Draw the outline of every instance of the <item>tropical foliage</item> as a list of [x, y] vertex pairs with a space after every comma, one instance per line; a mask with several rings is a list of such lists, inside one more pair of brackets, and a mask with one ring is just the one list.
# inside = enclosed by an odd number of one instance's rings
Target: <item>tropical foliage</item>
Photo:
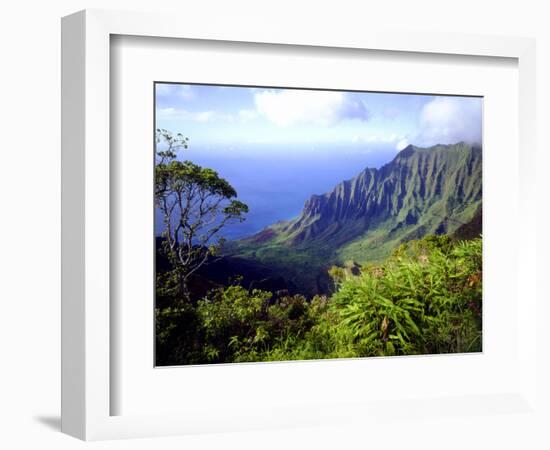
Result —
[[189, 161], [180, 161], [176, 159], [178, 150], [188, 148], [188, 139], [181, 134], [173, 135], [169, 130], [159, 129], [155, 132], [157, 145], [155, 171], [155, 203], [163, 218], [164, 228], [162, 232], [163, 242], [162, 249], [170, 261], [178, 281], [177, 287], [184, 298], [189, 299], [189, 280], [200, 267], [207, 263], [210, 257], [218, 252], [224, 241], [218, 235], [226, 224], [237, 221], [243, 221], [249, 207], [236, 199], [237, 193], [227, 180], [219, 176], [217, 172], [209, 168], [204, 168]]
[[245, 220], [249, 207], [238, 199], [235, 188], [214, 170], [176, 157], [189, 146], [187, 137], [158, 128], [155, 171], [155, 203], [164, 225], [157, 240], [156, 289], [156, 365], [174, 365], [474, 352], [482, 350], [482, 267], [481, 212], [481, 149], [462, 143], [425, 149], [409, 146], [380, 170], [368, 169], [352, 180], [340, 184], [329, 194], [312, 196], [306, 203], [301, 216], [289, 222], [280, 222], [247, 239], [231, 243], [222, 253], [224, 226]]
[[[334, 282], [334, 293], [329, 296], [315, 296], [309, 300], [306, 296], [246, 289], [237, 281], [231, 285], [218, 287], [196, 302], [174, 300], [171, 306], [156, 310], [157, 364], [168, 365], [337, 358], [465, 352], [481, 351], [482, 345], [482, 240], [454, 241], [446, 235], [431, 235], [422, 239], [410, 241], [399, 246], [387, 260], [380, 264], [331, 268], [330, 274]], [[168, 295], [162, 283], [156, 283], [163, 296]], [[174, 290], [171, 295], [181, 295]]]

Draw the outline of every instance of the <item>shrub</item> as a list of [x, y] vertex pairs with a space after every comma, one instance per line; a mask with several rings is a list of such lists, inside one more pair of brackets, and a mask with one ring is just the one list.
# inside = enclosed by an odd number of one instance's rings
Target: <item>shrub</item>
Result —
[[428, 238], [401, 246], [387, 262], [380, 266], [364, 271], [360, 276], [347, 278], [342, 282], [338, 291], [332, 298], [331, 307], [338, 317], [336, 336], [339, 342], [357, 356], [438, 353], [479, 351], [481, 347], [481, 239], [458, 243], [455, 247], [443, 237], [428, 237]]
[[[452, 353], [480, 351], [482, 347], [482, 238], [456, 243], [446, 236], [429, 236], [423, 239], [408, 242], [398, 247], [384, 264], [359, 267], [355, 264], [345, 269], [331, 268], [336, 290], [332, 297], [316, 296], [310, 300], [301, 295], [274, 297], [272, 293], [260, 290], [248, 290], [238, 284], [214, 289], [197, 302], [156, 310], [157, 342], [157, 361], [163, 364], [185, 364], [312, 359], [393, 355]], [[167, 296], [170, 292], [168, 288], [160, 291]]]

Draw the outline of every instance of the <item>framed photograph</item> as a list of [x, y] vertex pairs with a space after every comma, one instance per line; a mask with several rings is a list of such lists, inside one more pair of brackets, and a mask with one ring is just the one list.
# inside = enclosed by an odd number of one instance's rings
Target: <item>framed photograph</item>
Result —
[[155, 366], [162, 366], [482, 352], [482, 97], [475, 97], [250, 86], [211, 85], [163, 82], [155, 84]]
[[164, 15], [86, 11], [63, 18], [63, 186], [62, 431], [85, 440], [346, 423], [402, 420], [403, 414], [417, 417], [532, 414], [536, 395], [536, 330], [529, 316], [536, 306], [534, 212], [531, 178], [535, 159], [535, 45], [530, 39], [442, 34], [406, 34], [388, 31], [320, 33], [252, 24], [205, 28], [198, 22], [182, 28], [178, 20]]

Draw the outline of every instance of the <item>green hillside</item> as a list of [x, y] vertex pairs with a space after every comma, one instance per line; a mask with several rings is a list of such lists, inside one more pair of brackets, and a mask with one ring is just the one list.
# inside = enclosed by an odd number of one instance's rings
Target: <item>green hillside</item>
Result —
[[481, 238], [465, 241], [452, 241], [447, 235], [431, 236], [418, 240], [413, 240], [399, 246], [384, 263], [360, 268], [356, 272], [334, 267], [330, 272], [336, 289], [332, 295], [307, 298], [303, 295], [281, 294], [259, 289], [247, 289], [237, 283], [212, 289], [195, 303], [177, 303], [173, 306], [156, 309], [156, 353], [158, 365], [206, 364], [241, 362], [276, 361], [382, 356], [480, 352], [483, 348], [482, 327], [482, 244]]
[[341, 182], [326, 194], [312, 196], [305, 204], [300, 216], [290, 221], [276, 223], [250, 238], [231, 243], [225, 249], [226, 254], [265, 264], [294, 284], [312, 293], [326, 292], [330, 281], [325, 273], [332, 264], [372, 263], [384, 260], [399, 244], [431, 234], [453, 234], [459, 230], [467, 229], [470, 234], [478, 235], [481, 231], [482, 173], [482, 151], [480, 147], [462, 143], [452, 145], [439, 145], [428, 148], [409, 146], [397, 154], [393, 160], [379, 169], [368, 168], [360, 172], [355, 178]]

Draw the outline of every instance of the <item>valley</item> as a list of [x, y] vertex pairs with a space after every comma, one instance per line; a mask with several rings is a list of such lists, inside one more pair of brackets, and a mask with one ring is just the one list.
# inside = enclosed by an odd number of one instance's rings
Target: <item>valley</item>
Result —
[[274, 275], [287, 279], [290, 284], [300, 286], [306, 294], [327, 293], [330, 289], [330, 281], [326, 271], [333, 265], [367, 264], [383, 261], [401, 243], [433, 234], [460, 235], [460, 230], [468, 229], [471, 236], [477, 238], [481, 233], [482, 183], [482, 147], [461, 143], [452, 145], [439, 145], [427, 148], [409, 146], [400, 152], [392, 161], [378, 169], [366, 168], [355, 177], [337, 184], [333, 190], [322, 195], [313, 195], [306, 202], [300, 215], [289, 221], [280, 221], [245, 239], [227, 242], [224, 248], [224, 255], [258, 263], [270, 269]]

